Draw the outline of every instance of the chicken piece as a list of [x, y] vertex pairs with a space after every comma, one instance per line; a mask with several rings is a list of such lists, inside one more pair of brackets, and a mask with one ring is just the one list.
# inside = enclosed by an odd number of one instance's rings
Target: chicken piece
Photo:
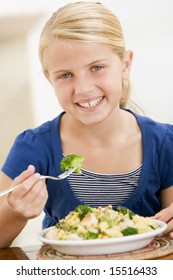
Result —
[[135, 224], [132, 220], [126, 219], [124, 221], [120, 222], [120, 224], [119, 225], [121, 230], [122, 230], [128, 227], [134, 227]]
[[93, 225], [98, 224], [98, 220], [94, 214], [95, 213], [89, 213], [82, 219], [81, 224], [82, 226], [88, 229], [92, 227]]

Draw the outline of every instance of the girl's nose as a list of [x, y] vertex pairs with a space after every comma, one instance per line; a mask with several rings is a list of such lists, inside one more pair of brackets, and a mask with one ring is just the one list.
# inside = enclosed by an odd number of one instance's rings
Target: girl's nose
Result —
[[90, 79], [87, 77], [78, 77], [77, 79], [76, 77], [75, 84], [75, 94], [78, 95], [85, 95], [92, 92], [93, 90], [93, 85], [91, 79]]

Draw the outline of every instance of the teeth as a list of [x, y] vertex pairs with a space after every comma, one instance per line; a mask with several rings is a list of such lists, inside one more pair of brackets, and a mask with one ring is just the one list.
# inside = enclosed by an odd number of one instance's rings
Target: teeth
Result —
[[80, 106], [84, 108], [90, 108], [95, 107], [99, 104], [102, 99], [102, 97], [99, 98], [95, 100], [89, 101], [91, 102], [83, 102], [79, 103]]

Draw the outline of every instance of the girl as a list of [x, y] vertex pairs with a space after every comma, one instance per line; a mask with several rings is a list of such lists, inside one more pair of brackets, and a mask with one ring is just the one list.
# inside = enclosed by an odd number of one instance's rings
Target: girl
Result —
[[[9, 246], [26, 224], [28, 220], [39, 215], [44, 207], [45, 215], [43, 222], [43, 228], [51, 226], [65, 216], [79, 204], [85, 204], [95, 207], [112, 204], [115, 209], [120, 204], [143, 216], [153, 216], [168, 223], [168, 227], [165, 233], [169, 233], [173, 237], [173, 147], [173, 126], [156, 122], [148, 118], [137, 114], [129, 109], [130, 84], [129, 79], [133, 53], [125, 49], [125, 44], [120, 22], [114, 14], [99, 3], [79, 2], [66, 5], [57, 11], [45, 25], [41, 34], [39, 52], [44, 74], [53, 87], [58, 100], [64, 111], [54, 119], [34, 129], [25, 131], [18, 136], [2, 168], [0, 179], [1, 190], [4, 186], [17, 185], [16, 189], [6, 196], [0, 198], [0, 227], [5, 229], [0, 235], [0, 247]], [[66, 154], [79, 154], [85, 158], [81, 175], [73, 173], [66, 179], [61, 181], [40, 180], [40, 174], [56, 176], [60, 173], [60, 161]]]

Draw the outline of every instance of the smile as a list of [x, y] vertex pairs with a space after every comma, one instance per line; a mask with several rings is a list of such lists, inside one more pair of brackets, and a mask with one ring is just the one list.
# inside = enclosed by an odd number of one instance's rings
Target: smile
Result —
[[95, 107], [100, 103], [103, 98], [104, 97], [100, 97], [97, 99], [93, 100], [89, 102], [84, 102], [78, 103], [81, 107], [86, 108], [91, 108]]

